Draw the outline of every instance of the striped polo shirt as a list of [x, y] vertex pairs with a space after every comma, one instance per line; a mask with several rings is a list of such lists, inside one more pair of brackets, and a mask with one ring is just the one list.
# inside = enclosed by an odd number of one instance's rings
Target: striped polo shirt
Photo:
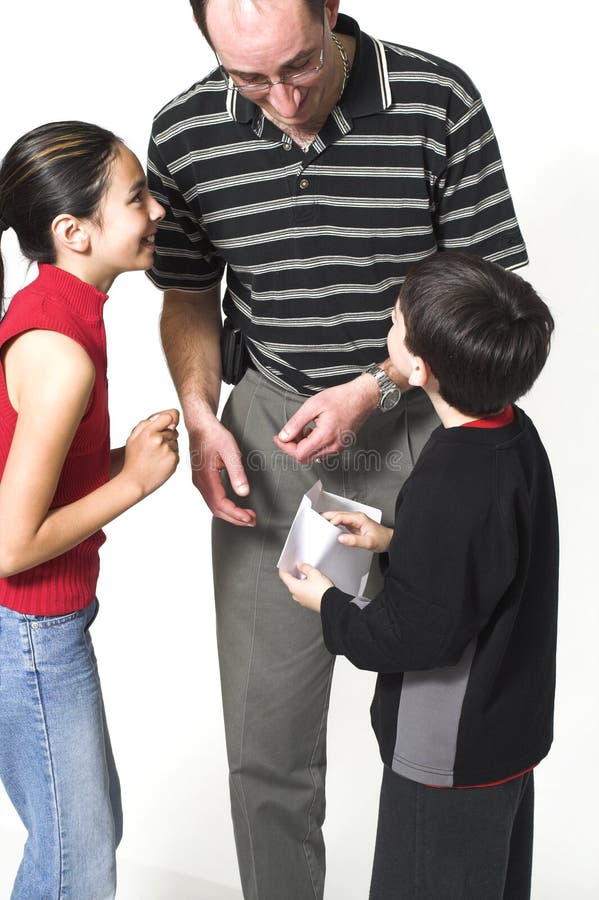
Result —
[[460, 69], [434, 56], [371, 38], [349, 17], [340, 15], [336, 30], [356, 38], [355, 58], [345, 91], [312, 144], [304, 152], [249, 100], [230, 88], [217, 69], [165, 106], [155, 117], [149, 149], [148, 176], [151, 192], [165, 206], [166, 216], [159, 226], [154, 265], [148, 276], [162, 289], [202, 291], [217, 285], [226, 270], [225, 312], [245, 334], [253, 366], [279, 386], [305, 395], [355, 378], [366, 365], [386, 359], [386, 338], [399, 288], [411, 264], [441, 249], [469, 250], [512, 269], [527, 262], [526, 251], [516, 218], [493, 129], [477, 89]]

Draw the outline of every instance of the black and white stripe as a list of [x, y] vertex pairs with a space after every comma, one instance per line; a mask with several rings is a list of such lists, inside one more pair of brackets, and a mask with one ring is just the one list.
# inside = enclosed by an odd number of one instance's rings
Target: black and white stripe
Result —
[[337, 28], [356, 37], [356, 56], [345, 92], [308, 151], [302, 151], [249, 101], [228, 88], [217, 70], [166, 105], [155, 119], [149, 154], [148, 173], [150, 188], [168, 212], [158, 231], [156, 259], [149, 276], [160, 288], [199, 291], [216, 285], [226, 270], [225, 310], [244, 330], [255, 367], [278, 384], [305, 394], [348, 380], [369, 363], [383, 359], [391, 309], [409, 266], [439, 249], [468, 249], [510, 268], [526, 263], [526, 252], [516, 219], [492, 127], [475, 86], [460, 69], [430, 55], [370, 38], [349, 18], [340, 15]]

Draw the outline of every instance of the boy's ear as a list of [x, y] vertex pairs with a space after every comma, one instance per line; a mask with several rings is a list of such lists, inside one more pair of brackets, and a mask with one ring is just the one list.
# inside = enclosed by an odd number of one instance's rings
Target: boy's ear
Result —
[[52, 222], [51, 229], [55, 242], [59, 248], [80, 253], [84, 253], [89, 249], [90, 241], [90, 236], [88, 230], [83, 222], [75, 217], [67, 214], [59, 214]]
[[431, 375], [430, 369], [424, 360], [421, 357], [415, 356], [412, 359], [412, 369], [409, 376], [408, 381], [411, 386], [418, 387], [424, 387], [430, 379]]

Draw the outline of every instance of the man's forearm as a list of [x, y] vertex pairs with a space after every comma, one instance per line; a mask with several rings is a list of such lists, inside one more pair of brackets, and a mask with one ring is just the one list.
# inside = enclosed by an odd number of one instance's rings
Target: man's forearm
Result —
[[220, 290], [216, 287], [207, 291], [199, 292], [165, 291], [161, 323], [161, 337], [169, 369], [181, 403], [187, 427], [193, 429], [200, 417], [208, 411], [215, 415], [218, 407], [221, 381], [220, 335], [221, 331]]

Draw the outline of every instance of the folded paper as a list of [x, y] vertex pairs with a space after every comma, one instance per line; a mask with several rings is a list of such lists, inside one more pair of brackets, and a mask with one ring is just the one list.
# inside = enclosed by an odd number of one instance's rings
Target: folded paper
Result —
[[353, 595], [363, 595], [372, 559], [372, 552], [363, 548], [349, 547], [339, 543], [338, 536], [347, 529], [333, 525], [320, 514], [327, 511], [363, 512], [379, 524], [381, 520], [381, 510], [322, 490], [322, 484], [319, 480], [302, 498], [277, 565], [281, 569], [299, 577], [298, 564], [303, 562], [317, 567], [342, 590]]

